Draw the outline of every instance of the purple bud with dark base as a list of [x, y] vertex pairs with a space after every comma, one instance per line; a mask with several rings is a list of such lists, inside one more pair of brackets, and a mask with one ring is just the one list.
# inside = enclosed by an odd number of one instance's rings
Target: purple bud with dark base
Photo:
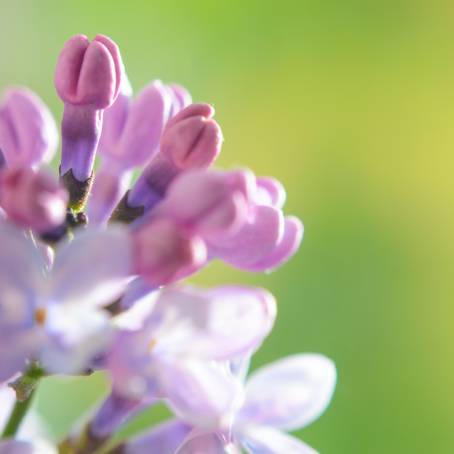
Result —
[[62, 157], [60, 171], [62, 178], [70, 193], [70, 202], [72, 207], [79, 209], [84, 205], [91, 183], [91, 178], [95, 155], [102, 127], [103, 110], [110, 106], [115, 100], [119, 93], [122, 74], [122, 61], [117, 45], [108, 38], [102, 35], [97, 35], [91, 43], [85, 35], [77, 35], [67, 41], [58, 59], [55, 75], [55, 86], [60, 97], [65, 104], [62, 123]]

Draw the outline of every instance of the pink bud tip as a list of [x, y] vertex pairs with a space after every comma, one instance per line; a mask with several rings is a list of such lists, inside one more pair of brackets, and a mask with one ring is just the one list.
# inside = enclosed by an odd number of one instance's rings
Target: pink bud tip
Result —
[[188, 235], [174, 223], [168, 220], [159, 220], [141, 227], [133, 232], [135, 271], [155, 287], [170, 283], [193, 272], [205, 263], [207, 254], [205, 243], [200, 238]]
[[50, 174], [43, 172], [36, 172], [27, 168], [6, 168], [0, 176], [0, 204], [10, 219], [24, 227], [32, 229], [39, 233], [43, 233], [63, 223], [66, 215], [66, 209], [68, 201], [68, 194], [66, 190], [59, 185], [56, 179]]
[[169, 157], [178, 168], [183, 169], [206, 167], [212, 163], [217, 157], [220, 152], [223, 139], [222, 132], [217, 122], [213, 119], [214, 111], [213, 107], [207, 104], [192, 104], [181, 111], [169, 121], [163, 133], [161, 140], [161, 152]]
[[91, 43], [85, 35], [76, 35], [66, 42], [58, 58], [55, 75], [55, 86], [60, 97], [64, 102], [76, 105], [92, 105], [97, 109], [104, 109], [110, 106], [115, 100], [119, 92], [122, 78], [123, 66], [118, 46], [109, 38], [98, 34]]

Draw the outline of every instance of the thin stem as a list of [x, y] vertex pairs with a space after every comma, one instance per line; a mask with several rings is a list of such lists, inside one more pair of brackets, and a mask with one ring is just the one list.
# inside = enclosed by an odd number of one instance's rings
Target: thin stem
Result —
[[17, 400], [14, 407], [7, 424], [2, 435], [2, 438], [10, 438], [14, 437], [17, 433], [20, 427], [23, 420], [27, 413], [33, 398], [36, 389], [33, 389], [26, 400], [22, 401]]
[[16, 402], [5, 428], [1, 438], [10, 438], [15, 436], [19, 429], [23, 420], [25, 417], [32, 402], [34, 394], [40, 379], [44, 376], [44, 371], [37, 362], [32, 362], [26, 372], [14, 382], [8, 385], [16, 392]]

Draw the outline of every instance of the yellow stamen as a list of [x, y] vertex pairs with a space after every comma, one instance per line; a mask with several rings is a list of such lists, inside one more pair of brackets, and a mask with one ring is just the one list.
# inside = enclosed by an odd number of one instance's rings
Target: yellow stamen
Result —
[[148, 345], [148, 351], [151, 352], [153, 350], [157, 343], [157, 341], [155, 337], [152, 337], [149, 342]]
[[35, 322], [39, 325], [44, 325], [46, 321], [47, 313], [45, 308], [40, 308], [36, 309], [34, 317], [35, 318]]

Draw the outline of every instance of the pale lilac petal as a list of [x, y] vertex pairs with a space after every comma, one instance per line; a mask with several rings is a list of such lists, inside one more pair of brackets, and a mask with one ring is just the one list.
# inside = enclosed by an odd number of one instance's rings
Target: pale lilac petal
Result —
[[136, 278], [129, 284], [121, 300], [121, 305], [122, 309], [126, 310], [131, 308], [145, 298], [154, 298], [157, 289], [144, 280], [140, 278]]
[[0, 454], [57, 454], [56, 448], [52, 446], [48, 443], [43, 441], [29, 441], [5, 440], [0, 442]]
[[251, 358], [251, 352], [246, 353], [229, 361], [230, 369], [231, 373], [236, 377], [243, 383], [245, 383], [250, 368]]
[[23, 369], [25, 365], [25, 360], [33, 354], [39, 346], [40, 338], [38, 331], [34, 327], [34, 314], [37, 304], [37, 293], [42, 290], [45, 274], [45, 268], [41, 255], [30, 238], [18, 229], [3, 221], [0, 224], [0, 286], [1, 290], [0, 295], [0, 382], [9, 378], [15, 373]]
[[57, 250], [54, 266], [51, 276], [51, 292], [49, 297], [52, 302], [59, 304], [63, 303], [88, 306], [93, 305], [103, 305], [111, 303], [117, 298], [126, 287], [128, 278], [131, 274], [132, 267], [131, 246], [128, 230], [117, 225], [106, 230], [88, 230], [76, 236], [72, 242], [63, 246]]
[[317, 454], [317, 452], [309, 446], [298, 439], [270, 427], [262, 427], [259, 426], [243, 428], [241, 440], [243, 446], [249, 454]]
[[[176, 420], [171, 420], [157, 426], [150, 431], [133, 439], [126, 444], [124, 448], [124, 454], [143, 454], [145, 453], [174, 454], [177, 449], [189, 433], [191, 429], [191, 427], [183, 422]], [[212, 451], [206, 451], [206, 453], [211, 452]]]
[[233, 414], [241, 404], [243, 398], [242, 387], [238, 381], [234, 379], [223, 366], [212, 362], [190, 360], [181, 358], [171, 361], [163, 358], [156, 369], [162, 396], [167, 398], [167, 403], [175, 414], [183, 420], [195, 426], [206, 428], [222, 427], [230, 422]]
[[187, 439], [176, 452], [175, 454], [240, 454], [240, 450], [229, 442], [221, 435], [214, 433], [201, 433], [195, 430], [194, 433], [189, 435]]
[[132, 399], [113, 392], [107, 396], [91, 421], [90, 426], [90, 433], [100, 439], [106, 439], [110, 437], [124, 425], [141, 411], [153, 404], [150, 402], [146, 402], [141, 399]]
[[237, 234], [228, 237], [223, 240], [220, 239], [215, 242], [210, 241], [209, 248], [210, 256], [217, 257], [238, 268], [249, 270], [254, 270], [254, 264], [260, 261], [270, 254], [276, 248], [284, 234], [284, 219], [281, 211], [269, 206], [257, 206], [252, 208], [250, 218]]
[[106, 351], [111, 339], [112, 331], [107, 314], [103, 311], [81, 305], [52, 305], [47, 308], [45, 325], [46, 329], [47, 339], [40, 352], [40, 359], [46, 371], [64, 374], [70, 374], [84, 371], [89, 368], [92, 360]]
[[198, 358], [222, 360], [234, 357], [258, 348], [273, 326], [276, 314], [276, 304], [272, 295], [263, 289], [231, 286], [205, 290], [199, 290], [190, 287], [164, 290], [160, 296], [154, 308], [152, 316], [159, 319], [160, 323], [155, 332], [157, 350], [178, 355], [190, 355]]
[[300, 220], [294, 217], [285, 217], [284, 235], [271, 253], [249, 267], [249, 270], [258, 272], [265, 271], [270, 271], [283, 264], [289, 260], [298, 250], [303, 237], [304, 228]]
[[267, 425], [288, 431], [294, 430], [306, 426], [319, 417], [326, 409], [331, 399], [336, 383], [336, 370], [332, 361], [322, 355], [314, 354], [302, 354], [287, 357], [262, 368], [251, 375], [246, 387], [246, 396], [245, 403], [239, 416], [239, 420], [262, 425]]

